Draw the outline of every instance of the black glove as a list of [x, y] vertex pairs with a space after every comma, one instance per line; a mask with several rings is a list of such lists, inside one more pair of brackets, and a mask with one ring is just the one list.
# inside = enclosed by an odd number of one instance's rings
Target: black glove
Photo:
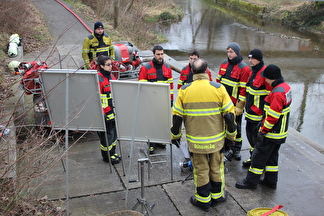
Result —
[[224, 115], [225, 122], [227, 126], [227, 130], [231, 133], [233, 133], [237, 128], [237, 126], [234, 120], [234, 114], [232, 113], [228, 113]]
[[257, 135], [257, 140], [261, 143], [265, 142], [264, 141], [265, 135], [263, 132], [259, 131]]
[[180, 148], [180, 143], [181, 145], [180, 140], [181, 139], [173, 139], [172, 138], [171, 143], [175, 145], [179, 148]]
[[171, 100], [171, 107], [173, 107], [173, 100]]

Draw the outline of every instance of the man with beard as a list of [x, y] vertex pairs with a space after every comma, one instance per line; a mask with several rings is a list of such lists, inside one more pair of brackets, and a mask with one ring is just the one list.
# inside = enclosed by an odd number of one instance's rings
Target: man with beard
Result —
[[82, 57], [84, 60], [85, 65], [84, 68], [89, 70], [91, 61], [101, 55], [110, 56], [113, 60], [115, 57], [114, 51], [114, 47], [112, 44], [112, 40], [110, 36], [106, 33], [104, 31], [104, 27], [102, 23], [98, 21], [94, 25], [94, 32], [86, 37], [83, 44], [82, 53]]
[[[163, 47], [158, 45], [153, 48], [153, 59], [149, 62], [143, 65], [140, 69], [139, 75], [138, 78], [139, 81], [150, 82], [166, 83], [170, 85], [170, 93], [171, 107], [173, 106], [173, 102], [174, 88], [173, 83], [172, 70], [170, 66], [164, 62], [164, 51]], [[150, 148], [149, 150], [150, 154], [153, 154], [155, 150], [156, 145], [158, 145], [163, 148], [165, 148], [167, 144], [159, 143], [150, 143]]]
[[[240, 151], [242, 146], [241, 127], [243, 110], [245, 105], [246, 97], [246, 85], [250, 72], [251, 72], [249, 67], [243, 60], [243, 58], [240, 54], [240, 47], [238, 43], [233, 42], [228, 45], [227, 50], [227, 54], [228, 58], [221, 64], [218, 74], [216, 78], [216, 81], [224, 85], [235, 107], [234, 111], [235, 115], [235, 119], [237, 126], [237, 134], [234, 143], [226, 138], [225, 141], [225, 151], [232, 150], [233, 152], [233, 156], [235, 160], [241, 160], [241, 156]], [[232, 159], [227, 157], [228, 160]]]

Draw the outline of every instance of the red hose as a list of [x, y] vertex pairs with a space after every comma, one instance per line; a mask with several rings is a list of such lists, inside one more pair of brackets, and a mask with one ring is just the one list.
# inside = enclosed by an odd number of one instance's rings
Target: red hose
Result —
[[93, 32], [79, 17], [70, 9], [68, 7], [58, 0], [55, 0], [60, 4], [72, 14], [76, 17], [87, 30], [91, 33]]

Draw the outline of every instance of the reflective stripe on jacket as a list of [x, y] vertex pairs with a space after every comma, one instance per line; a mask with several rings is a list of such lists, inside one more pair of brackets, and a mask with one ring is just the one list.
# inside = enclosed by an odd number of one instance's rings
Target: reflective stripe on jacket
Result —
[[186, 131], [186, 136], [190, 152], [203, 154], [216, 152], [222, 149], [224, 145], [224, 137], [234, 140], [236, 134], [231, 134], [229, 138], [227, 132], [225, 129], [225, 123], [223, 117], [223, 115], [229, 112], [234, 112], [234, 106], [224, 86], [219, 83], [213, 82], [208, 80], [208, 74], [194, 74], [194, 82], [181, 87], [178, 93], [177, 99], [172, 109], [174, 115], [182, 116]]
[[100, 72], [98, 74], [99, 84], [101, 99], [102, 107], [103, 111], [106, 116], [106, 120], [112, 120], [115, 118], [113, 110], [113, 107], [111, 94], [110, 81], [108, 80], [116, 80], [116, 79], [111, 73], [109, 79], [106, 77]]
[[290, 86], [282, 80], [282, 82], [275, 86], [268, 96], [265, 99], [264, 112], [265, 110], [263, 125], [260, 130], [264, 133], [266, 133], [265, 137], [279, 141], [282, 143], [285, 142], [285, 138], [287, 137], [288, 131], [288, 127], [290, 110], [292, 99], [292, 95]]
[[95, 37], [93, 32], [92, 34], [86, 37], [83, 43], [82, 52], [82, 57], [87, 67], [89, 66], [91, 61], [100, 55], [104, 55], [112, 57], [113, 59], [115, 58], [114, 47], [112, 44], [112, 40], [110, 36], [108, 34], [104, 33], [102, 37], [102, 43]]
[[163, 79], [158, 79], [157, 71], [155, 67], [154, 68], [154, 63], [151, 61], [142, 66], [140, 69], [138, 80], [140, 81], [151, 82], [166, 83], [170, 85], [170, 98], [172, 102], [173, 100], [174, 90], [174, 86], [172, 74], [172, 70], [169, 64], [163, 63], [162, 66]]
[[246, 85], [250, 73], [250, 69], [248, 65], [243, 61], [237, 64], [233, 65], [233, 68], [230, 74], [226, 73], [230, 63], [228, 62], [230, 61], [226, 60], [220, 65], [220, 68], [218, 74], [216, 78], [216, 82], [220, 82], [221, 83], [225, 86], [227, 91], [230, 96], [232, 101], [235, 105], [238, 100], [241, 101], [246, 101]]
[[261, 72], [266, 68], [265, 64], [260, 70], [255, 73], [251, 72], [250, 78], [246, 85], [246, 99], [245, 112], [245, 116], [247, 120], [256, 122], [260, 122], [262, 119], [264, 104], [264, 100], [265, 98], [269, 93], [272, 88], [269, 84], [265, 82], [265, 78], [261, 76]]

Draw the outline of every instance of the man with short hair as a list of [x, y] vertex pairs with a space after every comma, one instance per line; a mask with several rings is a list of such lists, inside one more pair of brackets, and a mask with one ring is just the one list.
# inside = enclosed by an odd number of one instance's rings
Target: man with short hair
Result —
[[[262, 184], [273, 189], [277, 189], [278, 173], [278, 165], [279, 151], [281, 144], [285, 143], [286, 138], [288, 134], [288, 127], [291, 103], [292, 101], [291, 87], [285, 82], [283, 77], [282, 77], [280, 68], [275, 65], [268, 65], [261, 74], [265, 79], [267, 83], [273, 87], [272, 91], [266, 96], [264, 106], [264, 113], [261, 125], [258, 129], [257, 138], [257, 142], [253, 151], [252, 154], [251, 164], [246, 177], [242, 182], [237, 182], [235, 186], [240, 189], [256, 189], [258, 183]], [[260, 177], [264, 172], [264, 178], [260, 181]]]
[[[189, 64], [184, 67], [181, 72], [179, 77], [177, 89], [179, 89], [184, 85], [192, 82], [193, 80], [192, 64], [195, 60], [200, 58], [200, 55], [198, 51], [194, 50], [189, 53]], [[210, 81], [212, 81], [211, 71], [210, 71], [207, 67], [206, 72], [208, 75]]]
[[197, 59], [192, 63], [193, 75], [193, 82], [183, 86], [179, 90], [177, 99], [172, 109], [173, 117], [173, 125], [171, 128], [171, 135], [172, 143], [179, 147], [180, 143], [182, 122], [184, 123], [189, 150], [193, 166], [194, 181], [195, 187], [195, 195], [190, 198], [190, 202], [204, 211], [208, 212], [211, 206], [215, 206], [220, 202], [225, 201], [227, 193], [224, 189], [225, 185], [224, 172], [224, 138], [234, 140], [236, 133], [236, 125], [234, 121], [234, 106], [225, 88], [222, 84], [216, 82], [210, 81], [206, 73], [207, 67], [207, 62], [202, 59]]
[[[164, 50], [162, 46], [157, 45], [153, 49], [153, 59], [149, 62], [145, 64], [141, 67], [139, 72], [138, 81], [151, 82], [166, 83], [170, 85], [170, 98], [171, 102], [170, 103], [172, 108], [173, 103], [174, 89], [173, 79], [171, 66], [164, 62]], [[153, 154], [155, 150], [156, 145], [161, 146], [159, 147], [165, 148], [167, 144], [161, 143], [150, 143], [150, 147], [149, 150], [150, 154]]]
[[256, 143], [257, 135], [256, 137], [257, 131], [257, 125], [261, 122], [263, 113], [264, 103], [265, 98], [269, 93], [272, 88], [267, 82], [266, 84], [265, 78], [261, 76], [262, 71], [267, 67], [264, 64], [262, 51], [258, 49], [254, 49], [250, 51], [248, 56], [251, 69], [251, 73], [249, 77], [249, 80], [246, 85], [246, 102], [245, 109], [246, 129], [246, 133], [250, 146], [250, 156], [247, 160], [243, 161], [243, 167], [250, 167], [251, 162], [251, 158], [252, 152]]
[[83, 44], [82, 51], [82, 57], [84, 61], [85, 65], [85, 69], [89, 69], [91, 61], [101, 55], [110, 56], [113, 60], [115, 57], [114, 48], [111, 37], [106, 33], [104, 31], [104, 27], [102, 23], [102, 22], [97, 21], [94, 25], [94, 32], [86, 37]]
[[239, 54], [241, 49], [238, 43], [232, 41], [227, 47], [227, 58], [221, 65], [217, 76], [216, 81], [221, 83], [225, 86], [228, 93], [232, 101], [235, 106], [234, 113], [235, 111], [235, 118], [237, 125], [237, 134], [234, 143], [229, 140], [225, 140], [225, 146], [228, 148], [225, 150], [233, 150], [233, 156], [235, 160], [241, 160], [241, 156], [240, 151], [242, 147], [241, 127], [243, 110], [245, 105], [246, 97], [246, 88], [245, 86], [248, 80], [248, 77], [250, 73], [250, 69], [248, 65], [243, 61], [243, 57]]

